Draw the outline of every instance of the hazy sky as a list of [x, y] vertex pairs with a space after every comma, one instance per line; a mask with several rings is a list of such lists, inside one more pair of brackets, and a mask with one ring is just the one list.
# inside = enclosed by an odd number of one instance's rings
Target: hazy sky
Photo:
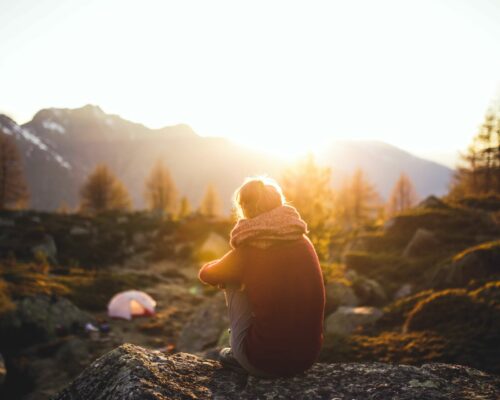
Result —
[[260, 1], [74, 0], [0, 0], [0, 112], [6, 112], [20, 122], [26, 122], [42, 107], [78, 107], [87, 103], [98, 104], [106, 111], [154, 127], [182, 123], [190, 124], [200, 135], [225, 136], [240, 142], [286, 154], [293, 154], [317, 147], [334, 138], [358, 138], [382, 140], [414, 152], [447, 160], [446, 156], [466, 147], [481, 121], [488, 104], [498, 90], [500, 82], [500, 0], [428, 0]]

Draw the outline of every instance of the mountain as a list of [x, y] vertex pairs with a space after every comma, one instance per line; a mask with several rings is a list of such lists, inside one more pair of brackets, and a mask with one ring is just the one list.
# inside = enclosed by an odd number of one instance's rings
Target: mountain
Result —
[[[98, 163], [106, 163], [126, 185], [136, 208], [144, 207], [143, 193], [145, 180], [153, 164], [161, 158], [170, 170], [181, 194], [186, 194], [194, 206], [198, 205], [208, 183], [214, 183], [223, 199], [224, 210], [229, 210], [231, 194], [247, 175], [265, 174], [279, 178], [286, 164], [282, 161], [256, 151], [248, 149], [222, 138], [198, 136], [188, 125], [178, 125], [157, 129], [153, 129], [104, 112], [98, 106], [87, 105], [77, 109], [44, 109], [38, 112], [31, 121], [21, 126], [5, 115], [0, 115], [0, 131], [15, 138], [24, 160], [26, 178], [31, 192], [31, 208], [43, 210], [53, 210], [64, 204], [74, 208], [78, 204], [79, 190], [85, 179]], [[358, 166], [363, 168], [385, 197], [400, 173], [404, 171], [413, 179], [420, 195], [444, 194], [452, 171], [446, 167], [417, 157], [387, 144], [375, 142], [347, 142], [336, 142], [318, 158], [321, 162], [332, 166], [336, 182]]]
[[390, 194], [393, 186], [402, 172], [406, 173], [412, 181], [419, 197], [425, 197], [432, 194], [440, 196], [447, 193], [453, 170], [441, 164], [418, 157], [396, 147], [383, 142], [373, 141], [335, 141], [319, 155], [318, 162], [331, 166], [335, 185], [340, 187], [341, 181], [359, 167], [364, 170], [372, 183], [376, 186], [381, 195], [386, 199]]

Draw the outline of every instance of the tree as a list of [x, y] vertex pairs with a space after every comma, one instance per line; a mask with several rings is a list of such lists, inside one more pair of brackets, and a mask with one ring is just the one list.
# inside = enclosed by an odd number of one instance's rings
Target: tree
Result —
[[465, 196], [474, 195], [500, 194], [500, 97], [492, 105], [488, 110], [478, 132], [474, 138], [466, 153], [461, 156], [462, 165], [459, 166], [455, 174], [450, 192], [450, 197], [455, 198], [460, 198]]
[[145, 198], [150, 209], [157, 212], [174, 214], [177, 210], [177, 200], [178, 194], [176, 186], [168, 170], [164, 165], [162, 161], [159, 159], [152, 169], [146, 182], [145, 194]]
[[392, 191], [390, 198], [388, 202], [388, 214], [391, 216], [406, 210], [412, 207], [417, 201], [417, 195], [414, 186], [409, 177], [402, 172]]
[[380, 210], [380, 197], [373, 185], [366, 179], [363, 170], [358, 168], [354, 173], [350, 179], [345, 181], [343, 186], [336, 197], [335, 205], [338, 216], [343, 222], [344, 226], [353, 229], [357, 229], [376, 219], [377, 214]]
[[330, 240], [331, 229], [328, 226], [331, 221], [332, 211], [332, 201], [333, 193], [331, 185], [331, 169], [327, 167], [321, 167], [316, 164], [313, 156], [310, 154], [286, 170], [283, 175], [281, 181], [282, 188], [285, 196], [292, 206], [296, 207], [303, 219], [307, 222], [310, 233], [310, 237], [316, 248], [320, 257], [323, 258], [328, 258], [328, 247]]
[[180, 208], [179, 212], [178, 217], [182, 219], [190, 215], [192, 210], [191, 205], [187, 197], [185, 196], [184, 195], [181, 199], [180, 204]]
[[199, 210], [201, 214], [210, 217], [214, 217], [221, 214], [221, 202], [220, 197], [215, 188], [212, 184], [209, 184], [206, 190], [203, 198], [201, 202]]
[[22, 170], [21, 160], [15, 142], [10, 136], [0, 133], [0, 210], [8, 208], [17, 207], [25, 204], [28, 199], [28, 192], [24, 177]]
[[128, 210], [132, 207], [129, 195], [123, 183], [110, 171], [106, 165], [102, 164], [97, 166], [93, 172], [89, 176], [80, 191], [81, 199], [80, 207], [81, 211], [93, 213], [99, 213], [112, 210]]

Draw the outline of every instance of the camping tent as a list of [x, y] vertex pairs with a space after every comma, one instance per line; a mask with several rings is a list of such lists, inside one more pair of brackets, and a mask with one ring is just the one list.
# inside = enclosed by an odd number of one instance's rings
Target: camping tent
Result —
[[111, 317], [121, 318], [131, 320], [133, 316], [153, 315], [155, 311], [156, 301], [147, 294], [141, 291], [131, 290], [127, 291], [121, 292], [114, 296], [108, 304], [108, 315]]

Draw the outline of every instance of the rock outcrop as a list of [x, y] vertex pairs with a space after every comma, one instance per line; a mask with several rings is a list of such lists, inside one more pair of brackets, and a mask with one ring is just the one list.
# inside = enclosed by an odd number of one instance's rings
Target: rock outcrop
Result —
[[225, 301], [224, 294], [221, 291], [201, 305], [188, 322], [184, 326], [179, 336], [177, 344], [177, 350], [185, 352], [200, 352], [215, 346], [217, 343], [222, 332], [229, 327], [229, 323]]
[[88, 367], [66, 388], [56, 396], [55, 400], [174, 399], [366, 399], [390, 399], [397, 400], [424, 399], [428, 400], [439, 399], [496, 399], [500, 394], [500, 378], [463, 366], [443, 364], [427, 364], [420, 367], [379, 363], [317, 364], [304, 373], [291, 378], [263, 379], [252, 377], [222, 368], [219, 362], [200, 358], [191, 354], [181, 353], [169, 356], [129, 344], [125, 344], [101, 357]]
[[345, 307], [343, 306], [338, 308], [335, 312], [326, 318], [325, 323], [325, 332], [328, 334], [332, 334], [342, 336], [347, 336], [353, 333], [358, 327], [375, 323], [379, 319], [383, 316], [383, 312], [379, 309], [374, 307]]

